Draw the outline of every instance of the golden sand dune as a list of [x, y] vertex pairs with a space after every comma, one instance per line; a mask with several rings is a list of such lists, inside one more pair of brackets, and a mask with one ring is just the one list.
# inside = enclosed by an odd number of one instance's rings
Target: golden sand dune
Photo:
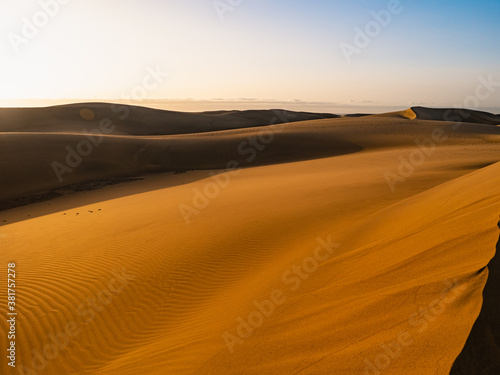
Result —
[[[417, 118], [417, 116], [415, 112], [414, 112], [412, 108], [409, 108], [409, 109], [401, 111], [397, 111], [388, 113], [385, 113], [373, 115], [368, 115], [371, 117], [383, 117], [387, 118], [388, 117], [399, 118], [403, 118], [413, 120]], [[444, 121], [444, 119], [442, 118], [433, 118], [435, 119], [430, 119], [428, 120], [440, 121]]]
[[[499, 271], [486, 268], [496, 251], [500, 205], [500, 128], [488, 125], [400, 118], [391, 116], [325, 119], [251, 128], [165, 136], [103, 136], [102, 142], [63, 182], [85, 182], [92, 178], [116, 176], [144, 177], [138, 181], [73, 194], [0, 212], [1, 264], [15, 261], [19, 281], [17, 303], [19, 327], [16, 340], [18, 369], [27, 374], [409, 374], [449, 374], [455, 359], [461, 373], [480, 373], [478, 362], [461, 350], [471, 345], [492, 357], [495, 349], [473, 332], [473, 327], [495, 324], [494, 280], [488, 276]], [[1, 134], [2, 152], [12, 153], [11, 164], [1, 161], [3, 199], [58, 187], [50, 163], [64, 157], [65, 147], [83, 139], [81, 134]], [[7, 322], [0, 323], [2, 338], [7, 330]], [[490, 301], [481, 312], [486, 282], [485, 297]], [[0, 287], [0, 298], [6, 301], [6, 290]]]

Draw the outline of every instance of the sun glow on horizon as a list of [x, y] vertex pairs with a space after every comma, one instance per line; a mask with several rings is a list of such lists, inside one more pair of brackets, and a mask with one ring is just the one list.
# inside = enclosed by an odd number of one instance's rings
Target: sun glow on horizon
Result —
[[[84, 2], [51, 0], [45, 2], [59, 6], [42, 7], [39, 2], [31, 0], [17, 3], [8, 2], [0, 5], [0, 22], [2, 29], [0, 72], [0, 103], [29, 100], [57, 100], [61, 98], [131, 98], [136, 94], [150, 100], [189, 98], [259, 98], [265, 100], [337, 103], [348, 107], [352, 104], [364, 107], [389, 106], [407, 107], [414, 103], [430, 106], [460, 105], [475, 88], [479, 78], [492, 74], [500, 82], [498, 39], [500, 28], [494, 21], [500, 14], [500, 5], [489, 1], [476, 2], [474, 6], [447, 0], [436, 4], [427, 0], [416, 3], [401, 1], [401, 11], [391, 15], [386, 26], [383, 16], [388, 8], [387, 1], [319, 1], [313, 7], [296, 0], [246, 1], [223, 14], [223, 21], [211, 2], [196, 0], [188, 2], [173, 1], [109, 1], [104, 3], [93, 0]], [[381, 16], [379, 30], [349, 63], [339, 47], [344, 44], [355, 45], [358, 30], [369, 32], [376, 18]], [[146, 77], [157, 66], [169, 75], [157, 85], [144, 85]], [[493, 96], [480, 107], [496, 107], [498, 101]], [[18, 53], [13, 47], [12, 40], [18, 41]], [[136, 87], [146, 87], [145, 93]]]

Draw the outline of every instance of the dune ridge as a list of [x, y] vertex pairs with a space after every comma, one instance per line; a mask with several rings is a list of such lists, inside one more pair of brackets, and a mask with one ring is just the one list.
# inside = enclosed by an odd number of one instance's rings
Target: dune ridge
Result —
[[473, 123], [492, 125], [500, 125], [500, 115], [496, 115], [486, 112], [476, 110], [456, 108], [451, 109], [445, 108], [441, 109], [420, 107], [412, 107], [411, 110], [415, 113], [417, 118], [424, 120], [438, 120]]
[[244, 128], [316, 119], [340, 117], [333, 114], [321, 114], [280, 110], [215, 111], [196, 113], [161, 110], [144, 107], [106, 103], [79, 103], [49, 107], [33, 108], [0, 108], [0, 132], [35, 132], [68, 133], [85, 131], [90, 132], [98, 128], [100, 123], [108, 120], [114, 124], [113, 134], [121, 134], [143, 136], [185, 134]]

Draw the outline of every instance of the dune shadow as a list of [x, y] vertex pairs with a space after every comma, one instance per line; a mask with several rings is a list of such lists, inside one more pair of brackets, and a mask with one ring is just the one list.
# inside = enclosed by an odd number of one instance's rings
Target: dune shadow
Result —
[[[483, 304], [479, 315], [473, 326], [465, 345], [458, 357], [456, 359], [450, 371], [450, 375], [496, 375], [500, 374], [500, 272], [500, 237], [496, 246], [496, 254], [489, 262], [488, 266], [489, 273], [486, 285], [483, 291]], [[500, 221], [498, 225], [500, 229]]]
[[[187, 184], [208, 178], [214, 175], [228, 171], [225, 167], [231, 162], [241, 169], [290, 163], [345, 155], [362, 151], [363, 147], [340, 139], [327, 139], [312, 135], [308, 135], [292, 142], [276, 143], [272, 146], [262, 150], [248, 149], [254, 153], [235, 153], [233, 147], [219, 148], [219, 152], [209, 158], [203, 157], [203, 153], [196, 149], [191, 152], [184, 151], [169, 155], [167, 163], [159, 163], [157, 172], [147, 171], [127, 174], [120, 177], [112, 173], [106, 178], [85, 180], [62, 187], [56, 187], [32, 194], [0, 200], [0, 227], [9, 224], [101, 202], [106, 200], [119, 198]], [[24, 207], [28, 207], [33, 204], [43, 204], [24, 217], [14, 218], [8, 214], [10, 210]], [[109, 190], [104, 194], [95, 195], [91, 194], [78, 195], [78, 199], [59, 200], [57, 205], [51, 202], [56, 199], [74, 195], [79, 193], [99, 190], [113, 185], [119, 188]], [[134, 183], [142, 180], [148, 180], [146, 184]], [[162, 156], [160, 152], [154, 159], [158, 160]], [[283, 136], [285, 139], [294, 137]], [[121, 188], [126, 183], [127, 188]]]
[[[208, 177], [208, 173], [206, 175], [191, 171], [183, 171], [184, 176], [182, 180], [172, 178], [169, 180], [167, 175], [179, 174], [176, 172], [167, 172], [124, 178], [110, 178], [106, 179], [92, 180], [59, 188], [49, 190], [42, 193], [11, 199], [0, 201], [0, 227], [6, 225], [22, 221], [26, 219], [31, 219], [60, 212], [98, 203], [104, 201], [112, 199], [117, 199], [133, 195], [187, 184]], [[29, 216], [12, 218], [9, 214], [12, 210], [28, 207], [34, 204], [39, 204], [35, 213], [30, 211]], [[104, 189], [112, 186], [116, 188], [105, 191], [99, 195], [81, 193], [94, 191]], [[142, 184], [139, 182], [161, 177], [163, 177], [151, 183]], [[73, 197], [77, 197], [78, 194], [78, 199], [68, 199], [60, 200], [60, 198]], [[5, 218], [9, 215], [9, 219]]]

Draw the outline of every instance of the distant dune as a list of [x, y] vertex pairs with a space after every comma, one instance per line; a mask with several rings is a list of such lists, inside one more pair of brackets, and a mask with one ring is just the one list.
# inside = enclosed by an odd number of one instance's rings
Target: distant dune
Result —
[[500, 115], [495, 115], [490, 113], [467, 109], [461, 109], [457, 108], [449, 109], [439, 109], [419, 107], [412, 107], [411, 109], [416, 115], [418, 119], [426, 120], [445, 121], [464, 122], [491, 125], [500, 125]]
[[329, 114], [321, 114], [276, 110], [223, 111], [195, 113], [168, 111], [135, 106], [100, 103], [84, 103], [40, 108], [0, 108], [0, 132], [31, 132], [72, 133], [86, 131], [91, 131], [98, 127], [101, 121], [109, 119], [116, 127], [113, 133], [117, 135], [167, 135], [197, 133], [263, 126], [267, 125], [326, 118], [334, 118], [340, 116]]
[[[0, 109], [0, 172], [0, 207], [14, 207], [16, 198], [42, 193], [68, 185], [106, 178], [129, 177], [151, 173], [193, 169], [197, 170], [224, 169], [228, 161], [235, 161], [243, 168], [251, 158], [251, 166], [304, 160], [338, 155], [376, 147], [411, 146], [422, 130], [399, 118], [406, 118], [411, 110], [384, 115], [339, 118], [335, 115], [282, 111], [225, 111], [197, 114], [162, 111], [139, 107], [117, 106], [100, 103], [42, 108], [18, 109]], [[463, 143], [462, 134], [495, 135], [499, 132], [492, 128], [478, 129], [469, 125], [452, 132], [448, 143]], [[254, 146], [248, 140], [264, 132], [273, 138], [270, 147], [259, 141], [260, 145]], [[430, 130], [437, 124], [423, 121], [422, 125]], [[369, 130], [366, 134], [358, 131], [361, 125]], [[275, 131], [281, 123], [284, 131]], [[351, 128], [354, 123], [358, 129]]]
[[[491, 374], [498, 369], [497, 292], [499, 288], [496, 251], [500, 210], [500, 126], [499, 116], [473, 110], [414, 108], [380, 115], [339, 115], [271, 110], [184, 113], [97, 103], [30, 109], [0, 109], [0, 259], [3, 265], [15, 261], [20, 285], [16, 303], [21, 313], [16, 352], [20, 371], [44, 374], [157, 375], [216, 374], [300, 374], [379, 375]], [[6, 320], [0, 322], [0, 335], [5, 338], [8, 328]], [[7, 300], [6, 288], [0, 288], [0, 299]], [[1, 274], [0, 283], [6, 284], [6, 273]]]

